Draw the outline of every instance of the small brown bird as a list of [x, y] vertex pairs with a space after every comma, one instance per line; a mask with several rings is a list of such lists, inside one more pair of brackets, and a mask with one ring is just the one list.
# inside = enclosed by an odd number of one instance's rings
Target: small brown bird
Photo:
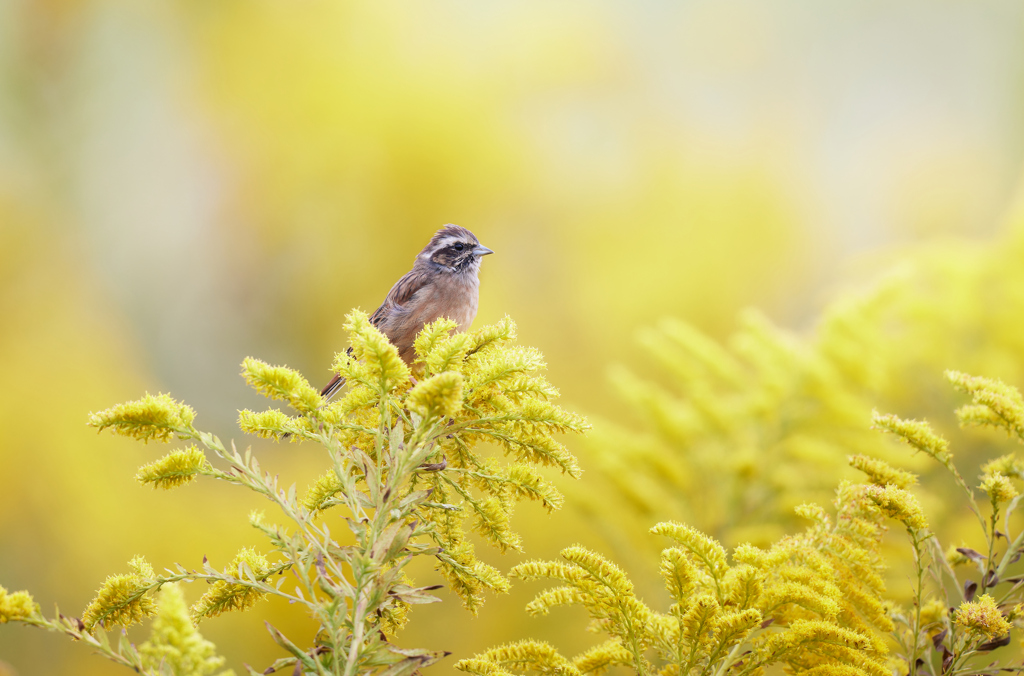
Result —
[[[448, 317], [457, 323], [459, 332], [467, 330], [477, 314], [479, 281], [478, 276], [482, 256], [494, 253], [489, 248], [482, 246], [472, 232], [459, 226], [449, 224], [437, 232], [416, 258], [413, 268], [392, 287], [384, 301], [370, 318], [370, 322], [380, 330], [398, 349], [401, 359], [410, 364], [415, 357], [414, 340], [425, 325], [441, 317]], [[344, 378], [336, 375], [320, 393], [329, 400], [345, 383]]]

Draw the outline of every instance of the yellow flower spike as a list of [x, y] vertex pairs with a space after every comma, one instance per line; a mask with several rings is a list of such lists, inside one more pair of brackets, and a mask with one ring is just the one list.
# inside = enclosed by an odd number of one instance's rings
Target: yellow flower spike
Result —
[[799, 505], [794, 509], [795, 513], [804, 518], [826, 527], [830, 524], [830, 519], [823, 508], [819, 505], [812, 503], [807, 503]]
[[517, 328], [515, 322], [509, 317], [505, 315], [499, 322], [476, 329], [468, 334], [472, 340], [471, 354], [478, 355], [484, 355], [500, 344], [515, 341], [517, 337]]
[[885, 515], [902, 523], [910, 530], [927, 530], [928, 525], [920, 505], [915, 496], [908, 492], [891, 485], [883, 487], [873, 485], [868, 487], [867, 495], [881, 510]]
[[733, 552], [733, 558], [737, 563], [741, 563], [749, 565], [757, 569], [764, 569], [769, 565], [768, 558], [769, 553], [749, 543], [745, 543], [736, 547]]
[[528, 614], [536, 616], [547, 616], [552, 608], [576, 604], [583, 604], [585, 600], [583, 595], [577, 588], [569, 586], [562, 586], [550, 589], [537, 595], [526, 607]]
[[[946, 371], [946, 378], [957, 389], [971, 395], [975, 403], [988, 407], [1002, 422], [1001, 426], [1024, 440], [1024, 399], [1019, 390], [998, 380], [974, 376], [954, 371]], [[992, 424], [985, 422], [981, 424]]]
[[462, 376], [456, 372], [450, 371], [438, 374], [420, 382], [410, 391], [405, 400], [405, 407], [425, 418], [442, 418], [456, 415], [461, 410], [463, 381]]
[[508, 467], [506, 475], [509, 488], [518, 496], [538, 501], [550, 511], [560, 509], [564, 501], [562, 494], [550, 483], [544, 480], [538, 471], [531, 466], [520, 463], [516, 463]]
[[765, 577], [763, 572], [748, 564], [741, 564], [729, 569], [725, 577], [724, 588], [727, 600], [731, 607], [742, 609], [756, 606], [762, 597]]
[[577, 566], [557, 561], [542, 561], [536, 560], [522, 563], [515, 566], [509, 572], [510, 577], [525, 580], [532, 580], [544, 578], [555, 579], [575, 583], [581, 580], [584, 572]]
[[620, 595], [633, 595], [633, 586], [621, 569], [603, 557], [581, 546], [577, 545], [561, 550], [561, 556], [571, 563], [575, 564], [584, 570], [595, 580], [606, 587], [614, 593]]
[[493, 676], [505, 673], [504, 668], [545, 673], [560, 674], [564, 676], [580, 676], [580, 672], [552, 646], [545, 642], [525, 640], [491, 649], [469, 660], [462, 660], [455, 665], [457, 669], [471, 673]]
[[761, 604], [765, 612], [791, 604], [813, 612], [826, 619], [832, 620], [838, 616], [841, 609], [837, 600], [821, 593], [807, 585], [795, 582], [786, 582], [780, 581], [772, 584], [766, 588]]
[[199, 473], [212, 467], [202, 450], [193, 445], [185, 449], [173, 452], [154, 462], [141, 467], [135, 477], [139, 483], [152, 485], [153, 488], [170, 489], [187, 484], [195, 480]]
[[714, 638], [716, 626], [716, 619], [719, 613], [720, 607], [718, 602], [712, 594], [703, 594], [695, 599], [680, 619], [680, 625], [682, 636], [688, 645], [697, 647], [697, 649], [704, 648], [710, 644]]
[[470, 379], [471, 384], [474, 389], [480, 388], [490, 384], [515, 382], [518, 376], [535, 372], [546, 368], [546, 364], [541, 353], [534, 348], [519, 346], [512, 346], [494, 350], [489, 354], [477, 354], [474, 364], [474, 372]]
[[984, 594], [974, 601], [962, 603], [956, 610], [955, 623], [976, 638], [984, 638], [990, 640], [1000, 638], [1008, 634], [1012, 626], [1003, 616], [992, 597], [988, 594]]
[[751, 608], [743, 611], [724, 613], [720, 614], [716, 621], [716, 631], [715, 640], [721, 644], [724, 649], [729, 649], [736, 643], [746, 638], [763, 620], [761, 613], [755, 609]]
[[337, 424], [360, 411], [374, 409], [378, 400], [378, 394], [368, 387], [361, 385], [355, 385], [340, 399], [336, 400], [321, 410], [321, 415], [327, 423]]
[[310, 512], [316, 512], [321, 510], [326, 502], [337, 494], [342, 490], [342, 486], [337, 474], [332, 470], [327, 472], [317, 479], [312, 486], [310, 486], [302, 500], [302, 506]]
[[455, 333], [454, 335], [443, 337], [436, 341], [424, 360], [429, 374], [437, 374], [452, 370], [459, 370], [462, 363], [473, 344], [471, 337], [464, 333]]
[[[193, 622], [198, 623], [203, 619], [212, 618], [229, 611], [249, 609], [266, 595], [262, 592], [244, 584], [218, 580], [211, 585], [209, 589], [199, 600], [194, 603], [190, 611]], [[271, 568], [266, 558], [250, 547], [240, 550], [233, 561], [224, 571], [225, 575], [242, 579], [240, 569], [246, 565], [257, 581]]]
[[[400, 357], [397, 348], [374, 326], [370, 323], [367, 315], [359, 311], [351, 311], [347, 317], [345, 327], [350, 333], [353, 356], [362, 363], [365, 380], [383, 393], [389, 393], [404, 388], [408, 383], [411, 374], [409, 368]], [[343, 371], [350, 361], [345, 352], [338, 354], [334, 368], [337, 373]]]
[[110, 576], [106, 580], [93, 599], [83, 612], [82, 621], [86, 629], [91, 630], [98, 625], [104, 626], [117, 625], [125, 627], [143, 620], [156, 612], [156, 605], [149, 590], [155, 576], [153, 569], [142, 557], [136, 557], [129, 562], [130, 573]]
[[510, 515], [497, 498], [492, 496], [482, 501], [473, 502], [472, 506], [476, 517], [474, 525], [474, 530], [483, 537], [499, 547], [503, 552], [509, 549], [521, 551], [521, 539], [519, 535], [511, 530], [509, 521]]
[[618, 639], [612, 639], [597, 645], [574, 658], [573, 665], [581, 674], [601, 673], [609, 667], [618, 665], [631, 666], [633, 661], [633, 654], [623, 646]]
[[662, 522], [650, 529], [651, 533], [670, 537], [688, 549], [715, 580], [721, 580], [728, 569], [725, 550], [716, 540], [689, 526], [672, 522]]
[[850, 466], [866, 474], [870, 483], [882, 486], [890, 484], [902, 489], [906, 489], [918, 483], [918, 477], [912, 473], [892, 467], [882, 460], [862, 455], [848, 456]]
[[842, 664], [822, 664], [814, 667], [805, 671], [800, 672], [800, 676], [864, 676], [864, 671], [853, 666]]
[[921, 606], [921, 622], [923, 626], [939, 623], [945, 618], [948, 613], [948, 609], [945, 602], [942, 599], [932, 598]]
[[672, 598], [678, 603], [684, 602], [693, 590], [697, 579], [697, 572], [684, 550], [677, 548], [669, 548], [662, 551], [661, 556], [660, 573]]
[[0, 624], [29, 619], [39, 614], [39, 607], [29, 593], [25, 591], [10, 593], [4, 587], [0, 585]]
[[301, 413], [310, 413], [324, 404], [323, 399], [301, 374], [294, 370], [283, 366], [272, 366], [258, 359], [247, 357], [242, 364], [242, 374], [247, 383], [258, 392], [269, 398], [288, 402]]
[[511, 672], [503, 670], [499, 665], [485, 660], [475, 659], [464, 659], [456, 663], [455, 667], [462, 671], [479, 676], [515, 676]]
[[872, 424], [873, 428], [889, 432], [899, 437], [913, 447], [929, 455], [947, 466], [951, 463], [952, 455], [949, 451], [947, 441], [935, 433], [927, 422], [912, 420], [902, 419], [892, 414], [881, 414], [875, 411], [872, 416]]
[[147, 442], [151, 440], [169, 442], [172, 436], [187, 438], [191, 435], [191, 426], [195, 416], [195, 411], [187, 405], [176, 401], [166, 394], [151, 395], [147, 393], [144, 397], [138, 400], [117, 405], [100, 412], [91, 414], [87, 424], [101, 431], [110, 427], [114, 433]]
[[271, 409], [257, 412], [247, 410], [240, 410], [238, 423], [241, 430], [245, 433], [254, 435], [263, 438], [279, 438], [285, 434], [294, 433], [298, 428], [298, 421], [277, 409]]
[[1006, 422], [1000, 416], [987, 406], [978, 404], [973, 405], [965, 405], [955, 410], [955, 414], [962, 429], [973, 427], [990, 427], [1006, 431], [1007, 429]]
[[1024, 479], [1024, 461], [1018, 459], [1014, 453], [1009, 453], [986, 463], [981, 468], [983, 475], [998, 473], [1011, 478]]
[[414, 341], [414, 348], [417, 355], [417, 362], [425, 362], [427, 356], [431, 353], [438, 342], [452, 333], [457, 330], [457, 323], [446, 317], [441, 317], [436, 320], [424, 326]]
[[979, 487], [983, 491], [988, 494], [993, 504], [996, 505], [1006, 503], [1017, 497], [1018, 492], [1009, 479], [1001, 473], [996, 472], [982, 477], [982, 482]]
[[138, 648], [145, 665], [158, 674], [162, 668], [170, 673], [193, 676], [209, 674], [224, 666], [226, 659], [217, 656], [214, 644], [203, 638], [189, 618], [187, 606], [179, 584], [164, 584], [159, 593], [158, 610], [149, 639]]

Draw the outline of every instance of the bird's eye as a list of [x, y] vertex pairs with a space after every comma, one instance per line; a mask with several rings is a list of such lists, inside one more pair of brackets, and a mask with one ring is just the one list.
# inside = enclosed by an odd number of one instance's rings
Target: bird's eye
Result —
[[453, 248], [457, 251], [461, 252], [465, 249], [465, 245], [463, 243], [459, 242], [459, 243], [454, 244]]

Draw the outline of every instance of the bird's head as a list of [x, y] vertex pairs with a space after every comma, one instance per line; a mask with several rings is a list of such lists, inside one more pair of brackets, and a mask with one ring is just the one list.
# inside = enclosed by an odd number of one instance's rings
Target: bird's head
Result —
[[494, 252], [481, 245], [473, 233], [467, 229], [454, 225], [447, 225], [436, 233], [427, 245], [418, 256], [418, 260], [435, 266], [439, 269], [455, 273], [476, 273], [479, 268], [481, 257]]

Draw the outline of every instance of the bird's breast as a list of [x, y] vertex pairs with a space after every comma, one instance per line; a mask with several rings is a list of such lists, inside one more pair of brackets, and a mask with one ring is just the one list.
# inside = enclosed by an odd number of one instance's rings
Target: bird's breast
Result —
[[469, 330], [477, 312], [478, 302], [478, 283], [476, 278], [462, 279], [457, 276], [445, 276], [421, 288], [410, 300], [394, 310], [381, 324], [380, 328], [398, 348], [402, 359], [411, 364], [415, 356], [413, 345], [416, 336], [425, 325], [445, 316], [456, 322], [459, 331]]
[[468, 330], [476, 315], [478, 304], [478, 283], [475, 277], [464, 278], [460, 275], [442, 278], [429, 287], [429, 298], [424, 298], [419, 308], [419, 315], [416, 319], [421, 326], [442, 317], [448, 317], [457, 323], [459, 332]]

